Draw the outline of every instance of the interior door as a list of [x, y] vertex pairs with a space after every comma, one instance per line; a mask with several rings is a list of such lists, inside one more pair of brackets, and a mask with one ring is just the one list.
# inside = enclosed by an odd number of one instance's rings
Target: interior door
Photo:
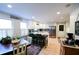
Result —
[[49, 33], [49, 37], [54, 37], [55, 39], [56, 35], [56, 26], [50, 26]]

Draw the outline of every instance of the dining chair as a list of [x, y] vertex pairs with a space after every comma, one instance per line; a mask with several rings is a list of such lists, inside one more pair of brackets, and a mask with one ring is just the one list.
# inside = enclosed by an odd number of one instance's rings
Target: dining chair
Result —
[[26, 44], [21, 44], [23, 45], [19, 45], [13, 46], [13, 55], [25, 55], [26, 53]]

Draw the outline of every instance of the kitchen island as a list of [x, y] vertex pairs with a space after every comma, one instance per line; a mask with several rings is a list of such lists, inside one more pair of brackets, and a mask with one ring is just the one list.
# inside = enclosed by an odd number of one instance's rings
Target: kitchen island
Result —
[[[12, 55], [13, 53], [13, 45], [12, 44], [6, 45], [4, 45], [0, 43], [0, 55], [10, 55], [8, 54]], [[26, 40], [23, 38], [21, 38], [20, 41], [19, 45], [26, 44], [26, 47], [31, 44]]]

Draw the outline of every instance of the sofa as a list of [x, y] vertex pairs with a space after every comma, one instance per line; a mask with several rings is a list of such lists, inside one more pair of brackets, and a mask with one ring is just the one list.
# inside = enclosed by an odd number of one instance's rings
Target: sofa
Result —
[[35, 34], [29, 34], [30, 37], [32, 37], [32, 44], [35, 45], [42, 47], [46, 46], [48, 43], [47, 35]]

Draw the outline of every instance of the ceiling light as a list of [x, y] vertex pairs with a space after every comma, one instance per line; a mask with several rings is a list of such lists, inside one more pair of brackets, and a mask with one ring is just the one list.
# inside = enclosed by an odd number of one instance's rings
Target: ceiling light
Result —
[[12, 6], [10, 5], [6, 5], [10, 8], [12, 8]]
[[34, 15], [33, 17], [32, 15], [32, 19], [35, 19]]
[[60, 12], [57, 12], [57, 14], [60, 14]]

